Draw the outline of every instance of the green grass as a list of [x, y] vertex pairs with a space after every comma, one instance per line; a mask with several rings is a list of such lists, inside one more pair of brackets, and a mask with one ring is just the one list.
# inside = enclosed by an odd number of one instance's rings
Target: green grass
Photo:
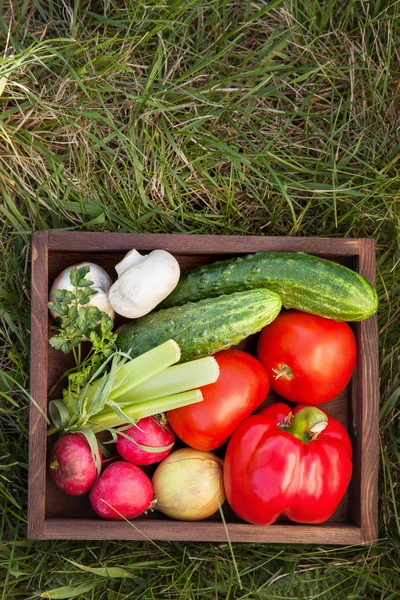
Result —
[[[311, 600], [395, 599], [400, 597], [400, 386], [399, 377], [400, 297], [399, 108], [399, 2], [392, 0], [289, 0], [285, 1], [171, 0], [76, 0], [71, 3], [53, 0], [16, 0], [3, 6], [0, 22], [0, 209], [1, 213], [0, 310], [1, 325], [0, 418], [0, 599], [59, 597], [110, 600], [127, 598], [227, 600], [233, 598]], [[28, 387], [31, 231], [46, 228], [78, 230], [357, 237], [374, 236], [377, 242], [380, 345], [381, 409], [380, 543], [372, 547], [341, 548], [233, 544], [234, 560], [228, 544], [26, 542], [28, 399], [23, 390]], [[67, 586], [64, 596], [50, 591]]]

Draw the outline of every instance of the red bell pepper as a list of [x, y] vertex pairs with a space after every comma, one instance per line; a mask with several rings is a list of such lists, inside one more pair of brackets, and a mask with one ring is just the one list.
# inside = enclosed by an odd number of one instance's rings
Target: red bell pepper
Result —
[[235, 431], [229, 442], [224, 463], [224, 480], [227, 499], [234, 512], [242, 519], [251, 523], [264, 525], [273, 524], [282, 514], [296, 522], [316, 524], [327, 520], [332, 516], [347, 489], [352, 473], [352, 446], [348, 435], [342, 424], [317, 407], [299, 405], [292, 411], [285, 403], [275, 403], [243, 421]]

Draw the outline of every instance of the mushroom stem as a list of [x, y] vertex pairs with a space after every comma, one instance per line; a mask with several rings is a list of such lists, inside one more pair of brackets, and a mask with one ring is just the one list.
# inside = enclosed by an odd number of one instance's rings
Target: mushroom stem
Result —
[[137, 264], [143, 261], [146, 257], [141, 255], [136, 249], [132, 249], [132, 250], [128, 252], [124, 258], [115, 266], [115, 270], [120, 277], [126, 270], [132, 266]]

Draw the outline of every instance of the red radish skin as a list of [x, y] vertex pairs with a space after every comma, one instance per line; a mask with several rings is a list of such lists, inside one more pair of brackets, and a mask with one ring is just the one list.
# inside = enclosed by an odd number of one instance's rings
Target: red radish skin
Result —
[[120, 461], [109, 464], [105, 469], [98, 479], [90, 494], [90, 502], [93, 509], [100, 517], [110, 520], [114, 520], [133, 519], [151, 507], [154, 495], [151, 481], [145, 473], [138, 467], [126, 461]]
[[88, 441], [84, 435], [80, 433], [71, 433], [63, 436], [55, 443], [51, 450], [49, 458], [49, 468], [50, 474], [55, 484], [67, 494], [75, 496], [79, 496], [88, 493], [94, 484], [98, 474]]
[[[166, 423], [165, 425], [154, 417], [146, 417], [138, 421], [136, 425], [124, 431], [125, 434], [133, 438], [139, 444], [156, 448], [168, 446], [174, 443], [175, 439], [175, 435], [171, 428]], [[150, 465], [161, 461], [169, 455], [172, 450], [172, 447], [162, 452], [153, 452], [142, 449], [134, 442], [119, 434], [116, 445], [117, 453], [125, 460], [137, 465]]]

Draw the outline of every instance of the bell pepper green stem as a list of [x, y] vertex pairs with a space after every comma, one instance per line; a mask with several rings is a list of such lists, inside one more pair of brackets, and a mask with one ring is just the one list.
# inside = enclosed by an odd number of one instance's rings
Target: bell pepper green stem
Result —
[[328, 423], [328, 418], [326, 414], [316, 407], [312, 406], [307, 406], [298, 411], [293, 417], [287, 431], [294, 436], [304, 442], [307, 442], [317, 437], [326, 427]]

